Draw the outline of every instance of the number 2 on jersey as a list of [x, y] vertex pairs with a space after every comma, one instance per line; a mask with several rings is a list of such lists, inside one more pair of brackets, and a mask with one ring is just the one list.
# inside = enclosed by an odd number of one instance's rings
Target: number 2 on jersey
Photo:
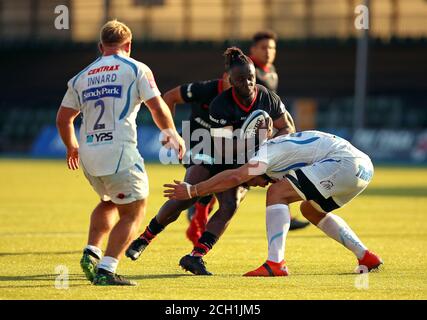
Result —
[[105, 129], [105, 124], [103, 123], [99, 123], [104, 113], [105, 109], [105, 105], [103, 101], [102, 100], [98, 100], [97, 102], [96, 100], [95, 106], [94, 104], [95, 110], [99, 105], [100, 107], [100, 113], [94, 125], [93, 130], [96, 130]]

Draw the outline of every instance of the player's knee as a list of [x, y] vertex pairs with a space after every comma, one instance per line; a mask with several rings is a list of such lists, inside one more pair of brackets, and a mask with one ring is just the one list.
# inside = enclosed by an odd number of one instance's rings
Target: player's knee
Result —
[[308, 202], [307, 201], [303, 201], [300, 205], [300, 210], [302, 214], [306, 219], [310, 220], [309, 217], [310, 217], [310, 213], [308, 209], [310, 209], [307, 206]]
[[114, 223], [110, 223], [109, 221], [102, 221], [104, 222], [93, 224], [90, 225], [91, 232], [98, 233], [105, 233], [110, 231], [114, 225]]
[[271, 185], [270, 186], [267, 191], [267, 204], [270, 203], [280, 203], [289, 204], [291, 199], [290, 198], [290, 194], [284, 189], [282, 187], [280, 183], [275, 183]]
[[121, 221], [134, 222], [136, 222], [141, 221], [145, 213], [145, 200], [137, 200], [131, 203], [122, 205], [118, 205], [118, 209], [120, 218]]
[[319, 221], [325, 217], [326, 213], [320, 211], [313, 206], [310, 202], [311, 201], [303, 201], [300, 206], [300, 210], [302, 214], [307, 220], [316, 225]]
[[227, 200], [223, 200], [220, 204], [220, 211], [222, 212], [222, 216], [226, 217], [226, 219], [228, 219], [232, 217], [237, 210], [239, 204], [237, 199], [225, 199]]

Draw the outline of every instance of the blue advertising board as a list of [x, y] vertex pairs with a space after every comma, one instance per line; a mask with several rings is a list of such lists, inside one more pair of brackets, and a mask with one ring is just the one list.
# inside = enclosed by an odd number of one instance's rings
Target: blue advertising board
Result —
[[[410, 164], [427, 164], [427, 130], [420, 131], [406, 130], [379, 130], [361, 129], [352, 135], [347, 131], [341, 131], [325, 130], [325, 131], [336, 134], [352, 142], [355, 146], [369, 155], [374, 161], [381, 162], [404, 162]], [[46, 126], [35, 140], [31, 150], [30, 155], [34, 157], [59, 158], [64, 158], [66, 151], [55, 126]], [[140, 126], [137, 131], [138, 139], [138, 149], [145, 160], [159, 162], [159, 157], [162, 147], [159, 137], [160, 132], [158, 128], [154, 126]], [[171, 159], [175, 157], [174, 156], [165, 157]]]
[[[66, 150], [55, 126], [46, 126], [41, 131], [32, 146], [30, 153], [31, 156], [39, 158], [65, 158]], [[146, 161], [159, 161], [159, 153], [162, 146], [159, 139], [160, 132], [158, 128], [153, 126], [144, 126], [139, 128], [137, 132], [138, 142], [138, 147], [139, 151]], [[78, 137], [78, 129], [76, 129], [76, 134]]]

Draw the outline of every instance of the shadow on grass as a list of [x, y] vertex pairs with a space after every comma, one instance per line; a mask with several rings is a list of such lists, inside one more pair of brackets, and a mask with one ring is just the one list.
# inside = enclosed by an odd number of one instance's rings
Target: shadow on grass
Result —
[[371, 187], [367, 186], [369, 187], [360, 195], [367, 196], [376, 196], [407, 197], [427, 197], [427, 186], [423, 187]]
[[[12, 276], [0, 276], [0, 282], [17, 282], [10, 285], [0, 285], [0, 289], [5, 288], [3, 289], [36, 288], [55, 288], [55, 281], [58, 276], [57, 274], [40, 274], [38, 275]], [[186, 274], [160, 274], [156, 275], [151, 274], [147, 275], [128, 275], [127, 278], [134, 280], [164, 279], [170, 279], [184, 277], [194, 277], [194, 275]], [[69, 286], [70, 288], [74, 287], [89, 286], [91, 285], [83, 274], [69, 274]], [[45, 284], [29, 284], [28, 283], [41, 281]], [[21, 281], [28, 282], [25, 284], [20, 285]], [[86, 283], [74, 283], [76, 282], [80, 282], [83, 281]], [[46, 282], [50, 282], [50, 284], [46, 284]]]
[[320, 272], [316, 273], [310, 272], [312, 273], [306, 273], [302, 272], [297, 274], [294, 273], [290, 276], [294, 277], [303, 276], [350, 276], [354, 277], [359, 275], [353, 272], [347, 272], [335, 273], [327, 272], [329, 273], [324, 273]]
[[59, 255], [66, 255], [81, 254], [81, 251], [72, 251], [56, 252], [52, 251], [48, 252], [47, 251], [45, 252], [0, 252], [0, 257], [3, 256], [15, 256], [34, 255], [52, 255], [50, 254]]
[[[38, 275], [34, 275], [14, 276], [0, 276], [0, 281], [55, 281], [58, 276], [58, 274], [42, 274]], [[86, 280], [85, 276], [82, 274], [69, 274], [69, 280]]]
[[[60, 289], [55, 288], [55, 284], [53, 283], [51, 284], [37, 284], [33, 285], [17, 286], [0, 286], [0, 289], [12, 289], [31, 288], [50, 288], [60, 290]], [[74, 284], [70, 283], [69, 288], [82, 287], [92, 286], [91, 285], [89, 282], [86, 284]], [[37, 300], [41, 298], [33, 298]], [[67, 289], [62, 289], [62, 291], [66, 290]]]
[[6, 232], [0, 233], [0, 236], [10, 237], [35, 236], [77, 236], [81, 235], [83, 236], [86, 234], [83, 232], [69, 232], [65, 231], [61, 232], [48, 232], [50, 231], [42, 232], [32, 232], [27, 231], [23, 232]]
[[127, 276], [131, 279], [136, 280], [140, 280], [159, 279], [170, 279], [184, 277], [195, 277], [195, 275], [191, 274], [150, 274], [146, 275], [136, 275]]
[[[25, 285], [19, 286], [21, 285], [15, 286], [16, 285], [8, 286], [0, 286], [0, 289], [11, 289], [30, 288], [52, 288], [56, 289], [53, 283], [50, 285]], [[69, 288], [80, 287], [85, 287], [90, 286], [92, 285], [88, 282], [87, 284], [71, 284], [70, 283]], [[40, 299], [42, 298], [33, 298], [37, 300]], [[61, 291], [66, 291], [66, 289], [62, 289]]]
[[[13, 284], [14, 285], [0, 285], [0, 288], [10, 288], [8, 289], [15, 288], [13, 289], [20, 288], [49, 288], [47, 287], [55, 288], [55, 281], [59, 274], [41, 274], [39, 275], [12, 276], [0, 276], [0, 282], [4, 281], [5, 282], [9, 281], [17, 282], [17, 285]], [[85, 276], [81, 274], [69, 274], [69, 282], [70, 280], [69, 287], [77, 287], [90, 285]], [[50, 284], [37, 284], [31, 285], [29, 284], [21, 285], [18, 284], [22, 281], [30, 282], [37, 281], [50, 282]], [[72, 283], [75, 281], [85, 281], [87, 284], [78, 284]]]

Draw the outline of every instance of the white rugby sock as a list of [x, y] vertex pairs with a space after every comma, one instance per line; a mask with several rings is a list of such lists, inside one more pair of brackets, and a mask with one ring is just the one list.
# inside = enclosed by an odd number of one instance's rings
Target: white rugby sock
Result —
[[354, 253], [358, 259], [362, 258], [367, 248], [343, 219], [338, 216], [331, 213], [329, 213], [316, 225], [321, 230], [327, 235], [343, 245]]
[[84, 248], [89, 250], [93, 253], [97, 255], [100, 260], [102, 257], [102, 250], [99, 248], [95, 246], [91, 245], [88, 245]]
[[118, 259], [108, 256], [104, 256], [98, 265], [98, 268], [100, 268], [108, 271], [114, 273], [116, 273], [117, 268], [119, 261]]
[[282, 204], [276, 204], [274, 205], [267, 206], [266, 211], [267, 236], [268, 244], [268, 260], [278, 263], [284, 260], [285, 254], [285, 245], [286, 239], [290, 224], [290, 219], [289, 206]]

